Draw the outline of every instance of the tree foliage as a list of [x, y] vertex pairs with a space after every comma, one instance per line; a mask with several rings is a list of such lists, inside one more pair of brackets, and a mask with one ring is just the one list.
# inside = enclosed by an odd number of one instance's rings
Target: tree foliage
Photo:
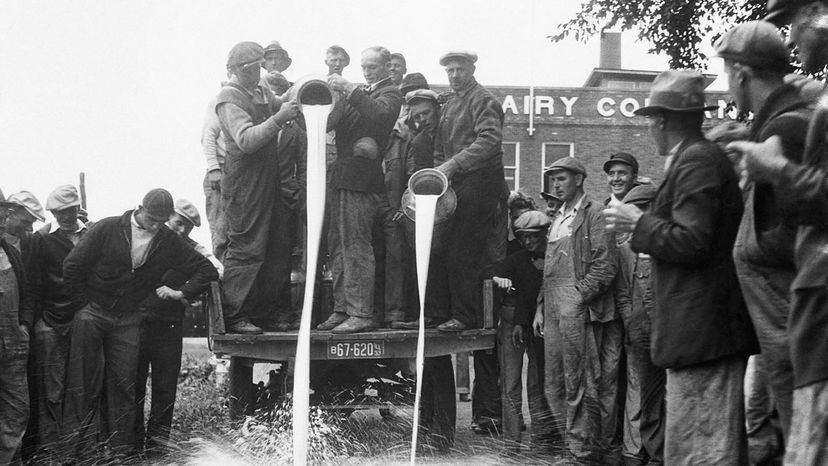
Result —
[[638, 38], [653, 43], [650, 53], [664, 53], [670, 58], [670, 68], [702, 68], [708, 59], [700, 50], [700, 45], [704, 39], [714, 40], [737, 23], [760, 18], [765, 14], [765, 0], [583, 0], [580, 11], [570, 20], [557, 26], [556, 33], [547, 37], [553, 41], [559, 41], [570, 36], [581, 42], [607, 28], [618, 28], [638, 31]]

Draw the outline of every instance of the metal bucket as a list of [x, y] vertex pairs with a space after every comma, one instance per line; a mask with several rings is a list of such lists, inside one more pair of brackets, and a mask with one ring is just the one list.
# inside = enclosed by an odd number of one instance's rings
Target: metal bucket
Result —
[[308, 75], [297, 80], [291, 88], [286, 93], [287, 100], [291, 100], [295, 99], [299, 106], [304, 105], [330, 105], [335, 103], [335, 96], [328, 85], [326, 77], [321, 75]]
[[455, 212], [457, 205], [457, 199], [456, 194], [449, 184], [448, 180], [444, 174], [438, 170], [431, 168], [427, 168], [418, 171], [410, 177], [407, 188], [402, 197], [401, 204], [405, 217], [402, 221], [405, 228], [406, 240], [410, 247], [414, 247], [414, 235], [416, 215], [414, 194], [431, 194], [440, 195], [437, 204], [435, 214], [435, 222], [431, 249], [432, 253], [438, 253], [442, 251], [443, 241], [448, 226], [446, 222]]

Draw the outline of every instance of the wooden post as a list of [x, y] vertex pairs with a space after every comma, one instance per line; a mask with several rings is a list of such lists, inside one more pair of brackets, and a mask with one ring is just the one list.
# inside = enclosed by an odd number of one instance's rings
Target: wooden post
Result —
[[493, 282], [490, 278], [483, 281], [483, 328], [493, 328], [495, 324], [494, 319], [494, 309], [493, 286]]
[[253, 388], [253, 361], [246, 358], [232, 356], [230, 364], [230, 398], [229, 409], [231, 419], [240, 419], [244, 416], [253, 414], [255, 402]]
[[87, 199], [85, 185], [85, 173], [80, 171], [79, 180], [79, 186], [81, 201], [81, 208], [87, 211]]

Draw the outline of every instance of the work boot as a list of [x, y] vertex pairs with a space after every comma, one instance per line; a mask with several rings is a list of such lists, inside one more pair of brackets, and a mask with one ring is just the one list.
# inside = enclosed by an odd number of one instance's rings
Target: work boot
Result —
[[237, 334], [262, 334], [263, 332], [262, 328], [258, 327], [247, 320], [242, 320], [231, 323], [227, 326], [226, 333]]
[[[419, 330], [419, 320], [415, 320], [408, 322], [395, 322], [392, 326], [393, 329], [408, 330]], [[424, 324], [424, 328], [428, 329], [435, 328], [442, 323], [440, 320], [430, 317], [425, 317]]]
[[317, 326], [317, 330], [328, 331], [333, 329], [342, 323], [346, 321], [349, 317], [346, 313], [340, 312], [334, 312], [327, 320]]
[[437, 330], [445, 332], [462, 332], [468, 328], [468, 326], [462, 322], [454, 318], [437, 326]]
[[356, 333], [370, 330], [375, 328], [373, 319], [369, 318], [351, 316], [344, 322], [330, 331], [335, 334], [345, 334]]

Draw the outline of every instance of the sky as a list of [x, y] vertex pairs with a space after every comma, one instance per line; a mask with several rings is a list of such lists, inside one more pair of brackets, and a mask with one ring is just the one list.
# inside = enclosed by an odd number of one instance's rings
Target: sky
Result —
[[[187, 198], [200, 209], [204, 224], [192, 234], [201, 244], [209, 244], [202, 187], [205, 165], [199, 138], [208, 100], [218, 92], [229, 49], [237, 42], [252, 40], [264, 45], [278, 39], [294, 60], [285, 74], [292, 81], [309, 74], [325, 73], [324, 50], [334, 43], [347, 48], [353, 61], [343, 74], [347, 80], [362, 81], [359, 59], [361, 50], [377, 44], [406, 55], [409, 72], [422, 72], [432, 84], [448, 83], [437, 58], [448, 50], [462, 48], [475, 50], [479, 54], [476, 76], [482, 85], [503, 85], [579, 87], [598, 63], [599, 41], [551, 43], [546, 37], [578, 10], [576, 0], [421, 0], [417, 2], [306, 0], [295, 2], [276, 1], [112, 0], [57, 2], [53, 0], [1, 0], [0, 5], [0, 135], [0, 189], [7, 195], [24, 189], [33, 192], [43, 204], [53, 188], [63, 184], [77, 184], [79, 172], [85, 172], [90, 218], [96, 219], [119, 214], [139, 203], [146, 190], [163, 186], [177, 198]], [[664, 70], [668, 59], [646, 54], [649, 45], [637, 42], [633, 33], [624, 33], [622, 59], [624, 68]]]

